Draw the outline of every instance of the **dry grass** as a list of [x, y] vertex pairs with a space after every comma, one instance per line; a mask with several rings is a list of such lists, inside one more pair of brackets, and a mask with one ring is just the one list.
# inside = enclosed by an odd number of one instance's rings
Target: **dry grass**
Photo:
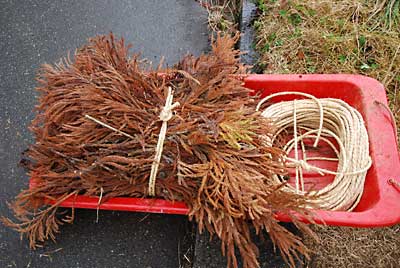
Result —
[[211, 33], [224, 32], [222, 33], [235, 34], [237, 31], [237, 22], [239, 18], [242, 0], [199, 0], [200, 4], [207, 9], [208, 15], [208, 26], [211, 32]]
[[[348, 0], [338, 1], [318, 0], [298, 1], [259, 0], [260, 18], [254, 23], [258, 33], [258, 38], [255, 45], [262, 56], [259, 63], [265, 73], [355, 73], [367, 75], [381, 81], [386, 87], [391, 109], [397, 122], [398, 133], [400, 133], [400, 19], [399, 11], [400, 0], [380, 0], [376, 1], [358, 0], [352, 1]], [[315, 252], [314, 260], [308, 267], [380, 267], [384, 268], [395, 267], [400, 267], [400, 225], [389, 228], [360, 229], [337, 227], [315, 227], [321, 238], [321, 245], [309, 241], [309, 245]]]
[[[383, 83], [387, 89], [388, 96], [391, 101], [390, 107], [397, 120], [400, 120], [400, 65], [400, 28], [398, 10], [400, 4], [399, 0], [386, 1], [389, 7], [379, 5], [380, 1], [337, 1], [315, 0], [303, 1], [296, 0], [292, 1], [267, 1], [259, 4], [264, 14], [254, 23], [259, 35], [256, 46], [262, 55], [259, 65], [263, 68], [265, 73], [357, 73], [367, 75], [375, 78]], [[398, 11], [393, 12], [392, 2]]]
[[371, 229], [358, 229], [338, 227], [331, 227], [327, 228], [321, 227], [314, 227], [315, 231], [317, 231], [321, 238], [321, 244], [317, 245], [311, 241], [310, 245], [315, 252], [315, 256], [309, 266], [314, 268], [333, 267], [342, 267], [353, 268], [357, 267], [370, 268], [393, 268], [400, 267], [400, 226], [398, 225], [391, 228]]

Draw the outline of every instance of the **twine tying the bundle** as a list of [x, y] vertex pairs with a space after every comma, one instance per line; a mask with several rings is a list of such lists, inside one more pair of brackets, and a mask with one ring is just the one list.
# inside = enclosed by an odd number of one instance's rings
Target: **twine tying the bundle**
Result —
[[155, 185], [157, 173], [161, 158], [165, 138], [167, 129], [167, 122], [172, 118], [173, 114], [172, 110], [179, 106], [181, 104], [178, 102], [172, 104], [173, 98], [173, 93], [171, 87], [168, 87], [168, 93], [165, 105], [161, 111], [159, 117], [163, 121], [161, 127], [157, 144], [155, 156], [152, 164], [148, 187], [149, 195], [154, 197], [155, 193]]
[[[275, 97], [283, 95], [300, 95], [310, 99], [301, 99], [276, 103], [268, 107], [262, 112], [262, 116], [272, 119], [278, 129], [271, 141], [272, 146], [279, 135], [288, 130], [293, 130], [293, 138], [287, 142], [283, 149], [288, 154], [294, 149], [294, 158], [286, 157], [289, 167], [295, 167], [295, 187], [287, 184], [284, 189], [302, 195], [307, 193], [304, 188], [303, 170], [311, 170], [323, 175], [328, 174], [335, 175], [334, 180], [323, 189], [309, 191], [309, 195], [317, 198], [311, 198], [310, 202], [316, 203], [321, 209], [330, 210], [346, 210], [350, 211], [356, 207], [362, 195], [366, 174], [372, 163], [369, 153], [369, 144], [367, 132], [361, 114], [355, 109], [342, 100], [329, 98], [319, 99], [309, 94], [298, 92], [281, 92], [265, 97], [257, 106], [258, 111], [262, 104]], [[316, 148], [320, 140], [329, 145], [336, 154], [337, 158], [319, 157], [307, 157], [303, 139], [315, 139], [314, 146]], [[306, 161], [338, 161], [337, 172], [318, 167]], [[338, 145], [338, 150], [329, 138], [335, 139]], [[298, 145], [302, 150], [302, 159], [299, 159]], [[278, 183], [282, 180], [278, 177], [274, 176]]]
[[[171, 119], [173, 115], [173, 110], [181, 104], [178, 102], [172, 104], [173, 98], [173, 93], [171, 87], [168, 87], [168, 93], [165, 104], [160, 113], [159, 118], [163, 122], [160, 131], [156, 149], [155, 152], [155, 156], [151, 168], [150, 178], [149, 179], [148, 192], [150, 196], [155, 196], [155, 185], [157, 173], [161, 158], [165, 138], [167, 129], [167, 122]], [[86, 114], [85, 117], [99, 124], [131, 139], [135, 139], [134, 137], [101, 121], [91, 116]]]

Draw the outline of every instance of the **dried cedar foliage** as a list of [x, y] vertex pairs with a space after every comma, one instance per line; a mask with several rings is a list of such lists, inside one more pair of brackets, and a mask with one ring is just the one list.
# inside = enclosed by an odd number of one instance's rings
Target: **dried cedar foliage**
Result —
[[[37, 187], [20, 192], [12, 206], [18, 223], [3, 218], [3, 222], [28, 237], [33, 248], [48, 238], [53, 239], [60, 223], [73, 221], [73, 215], [57, 219], [56, 211], [59, 204], [68, 197], [78, 194], [97, 196], [102, 195], [102, 201], [118, 196], [142, 197], [148, 195], [148, 182], [161, 124], [159, 114], [165, 103], [167, 88], [172, 87], [174, 91], [174, 100], [180, 103], [168, 125], [164, 148], [156, 183], [156, 195], [161, 198], [184, 201], [190, 209], [189, 217], [197, 221], [200, 231], [206, 229], [221, 239], [223, 252], [227, 257], [229, 267], [238, 267], [235, 251], [239, 251], [245, 268], [258, 267], [258, 250], [250, 237], [250, 228], [254, 227], [258, 234], [266, 230], [288, 263], [294, 266], [294, 258], [300, 254], [308, 256], [308, 251], [299, 238], [280, 225], [274, 217], [274, 212], [281, 211], [291, 215], [295, 212], [307, 216], [308, 211], [304, 209], [305, 199], [281, 190], [281, 185], [274, 185], [270, 179], [271, 174], [286, 174], [282, 150], [270, 147], [266, 141], [275, 129], [270, 122], [255, 112], [256, 98], [249, 96], [249, 92], [235, 76], [246, 74], [246, 68], [238, 60], [239, 51], [232, 49], [238, 37], [217, 37], [209, 54], [198, 57], [187, 56], [172, 69], [150, 69], [142, 64], [137, 55], [130, 56], [123, 40], [116, 40], [111, 36], [98, 36], [77, 51], [73, 61], [67, 60], [54, 66], [47, 65], [43, 67], [39, 79], [40, 102], [31, 129], [37, 141], [29, 147], [28, 155], [31, 160], [30, 175], [37, 179]], [[310, 230], [293, 216], [294, 222], [305, 232], [312, 234]], [[53, 205], [44, 204], [43, 199], [54, 200]], [[105, 124], [118, 130], [108, 129]], [[100, 124], [87, 116], [104, 123]]]

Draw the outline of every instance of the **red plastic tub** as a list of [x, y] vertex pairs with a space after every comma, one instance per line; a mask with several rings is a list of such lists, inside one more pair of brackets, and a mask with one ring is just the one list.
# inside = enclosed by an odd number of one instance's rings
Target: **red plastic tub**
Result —
[[[370, 141], [370, 153], [373, 163], [367, 174], [363, 196], [354, 211], [350, 212], [315, 211], [315, 222], [332, 225], [362, 227], [389, 226], [400, 222], [400, 162], [400, 158], [397, 148], [397, 136], [391, 116], [387, 109], [387, 103], [385, 90], [382, 84], [375, 80], [364, 76], [356, 75], [341, 75], [250, 75], [244, 79], [245, 86], [256, 91], [261, 91], [261, 97], [281, 91], [298, 91], [311, 94], [318, 98], [328, 97], [341, 99], [357, 109], [362, 115], [365, 121]], [[130, 198], [119, 197], [108, 200], [100, 205], [98, 209], [172, 214], [187, 214], [188, 210], [183, 202], [172, 202], [160, 199]], [[94, 209], [98, 208], [98, 197], [77, 196], [72, 197], [61, 204], [62, 207], [70, 207]], [[305, 181], [310, 180], [317, 189], [329, 183], [332, 178], [328, 176], [321, 177], [305, 176]], [[284, 96], [273, 99], [273, 101], [289, 100], [300, 96]], [[278, 214], [277, 218], [283, 221], [289, 221], [287, 216]], [[34, 187], [34, 178], [31, 178], [31, 187]]]

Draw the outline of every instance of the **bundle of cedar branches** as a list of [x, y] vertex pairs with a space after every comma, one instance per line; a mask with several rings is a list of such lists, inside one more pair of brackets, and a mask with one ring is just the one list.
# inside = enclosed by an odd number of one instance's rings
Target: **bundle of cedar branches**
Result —
[[[200, 231], [207, 230], [221, 239], [223, 252], [227, 258], [229, 267], [238, 267], [235, 251], [240, 253], [244, 267], [253, 268], [258, 267], [258, 250], [249, 235], [252, 227], [261, 235], [264, 229], [280, 250], [285, 260], [293, 266], [299, 254], [308, 256], [308, 251], [299, 238], [279, 224], [273, 215], [278, 211], [289, 214], [302, 231], [312, 234], [306, 225], [297, 221], [295, 215], [308, 215], [303, 197], [283, 191], [271, 178], [272, 174], [286, 175], [284, 153], [278, 148], [271, 147], [267, 141], [274, 132], [274, 127], [269, 120], [262, 117], [254, 110], [258, 98], [249, 96], [249, 91], [236, 76], [246, 74], [246, 67], [239, 62], [239, 51], [232, 49], [238, 37], [217, 37], [209, 54], [198, 57], [187, 56], [173, 68], [165, 69], [159, 67], [153, 70], [143, 64], [137, 55], [129, 55], [128, 49], [123, 40], [117, 40], [112, 35], [93, 38], [88, 44], [77, 51], [73, 61], [68, 60], [54, 66], [47, 65], [43, 67], [39, 79], [40, 102], [31, 129], [35, 137], [35, 143], [31, 145], [27, 153], [30, 159], [30, 175], [38, 179], [36, 187], [20, 193], [12, 205], [17, 221], [3, 218], [3, 222], [29, 238], [31, 248], [48, 239], [54, 239], [61, 223], [73, 221], [73, 216], [59, 216], [57, 210], [60, 203], [67, 198], [78, 194], [90, 196], [102, 196], [102, 202], [117, 196], [144, 197], [149, 195], [149, 179], [162, 123], [160, 113], [165, 105], [168, 89], [173, 88], [173, 100], [180, 103], [169, 120], [155, 184], [155, 196], [159, 198], [184, 201], [190, 209], [189, 218], [197, 221]], [[54, 200], [51, 204], [42, 200]]]

